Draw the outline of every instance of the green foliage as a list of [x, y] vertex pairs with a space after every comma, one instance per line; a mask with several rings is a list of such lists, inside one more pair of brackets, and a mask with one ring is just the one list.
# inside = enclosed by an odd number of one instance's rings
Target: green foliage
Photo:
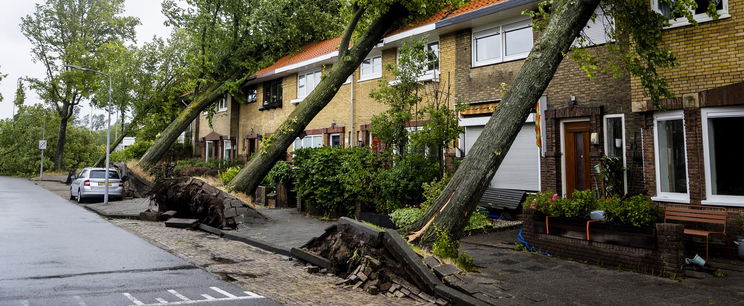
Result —
[[111, 153], [110, 158], [111, 162], [124, 162], [129, 161], [135, 159], [139, 159], [153, 143], [152, 141], [141, 141], [137, 140], [134, 144], [129, 146], [122, 150], [116, 151]]
[[319, 148], [304, 148], [296, 151], [292, 162], [299, 168], [295, 173], [295, 189], [298, 195], [310, 212], [327, 216], [347, 216], [352, 214], [354, 209], [354, 199], [348, 199], [341, 180], [341, 168], [346, 152], [343, 148], [321, 147]]
[[600, 158], [600, 162], [597, 166], [599, 169], [599, 175], [604, 185], [604, 193], [606, 197], [621, 196], [624, 192], [624, 171], [626, 170], [623, 164], [623, 158], [616, 156], [610, 156], [604, 155]]
[[455, 261], [456, 265], [462, 270], [471, 272], [476, 271], [474, 264], [474, 258], [465, 252], [464, 251], [460, 251]]
[[610, 222], [625, 224], [637, 227], [648, 227], [661, 220], [661, 211], [658, 206], [654, 204], [647, 198], [641, 195], [636, 195], [621, 202], [620, 205], [613, 205], [611, 204], [606, 207], [606, 216]]
[[428, 183], [424, 183], [422, 186], [424, 193], [425, 201], [419, 206], [424, 210], [428, 210], [431, 205], [441, 193], [444, 189], [451, 179], [451, 176], [446, 175], [440, 179]]
[[[20, 105], [14, 118], [0, 120], [0, 175], [37, 175], [39, 170], [40, 152], [38, 148], [38, 139], [47, 139], [47, 148], [44, 159], [44, 169], [53, 169], [53, 154], [49, 154], [57, 144], [57, 129], [60, 120], [56, 112], [37, 104], [30, 106]], [[95, 145], [93, 134], [88, 129], [70, 125], [67, 129], [67, 144], [64, 150], [65, 154], [62, 163], [62, 169], [68, 170], [73, 167], [79, 168], [92, 165], [97, 157], [105, 151], [103, 146]]]
[[187, 168], [198, 167], [203, 167], [212, 169], [217, 170], [225, 170], [231, 167], [239, 167], [243, 165], [243, 161], [239, 159], [228, 160], [212, 159], [206, 161], [201, 158], [193, 158], [191, 159], [184, 159], [176, 161], [176, 165], [174, 171], [178, 173]]
[[434, 180], [439, 173], [439, 165], [433, 162], [421, 154], [410, 153], [406, 154], [393, 156], [393, 166], [389, 170], [380, 172], [379, 176], [380, 196], [383, 200], [378, 203], [377, 211], [386, 212], [409, 205], [413, 205], [417, 203], [421, 203], [425, 201], [423, 194], [423, 185]]
[[546, 215], [552, 216], [559, 215], [560, 213], [555, 202], [559, 198], [558, 194], [552, 191], [546, 191], [533, 194], [528, 195], [528, 196], [523, 204], [524, 209], [532, 208]]
[[218, 176], [224, 185], [225, 184], [229, 183], [239, 172], [240, 171], [240, 167], [230, 167], [222, 171], [218, 172]]
[[289, 163], [282, 161], [278, 161], [273, 167], [266, 177], [270, 184], [275, 187], [280, 184], [286, 185], [292, 183], [293, 179], [294, 179], [292, 167]]
[[571, 200], [563, 199], [563, 201], [567, 201], [558, 206], [562, 208], [562, 215], [566, 217], [575, 218], [588, 218], [590, 212], [597, 209], [597, 200], [592, 190], [578, 191], [578, 190], [573, 192]]
[[459, 242], [451, 237], [446, 231], [438, 230], [436, 232], [436, 238], [432, 246], [432, 251], [435, 256], [442, 258], [450, 258], [457, 259], [459, 252]]
[[394, 224], [399, 228], [403, 228], [412, 224], [420, 218], [424, 214], [425, 210], [418, 208], [401, 208], [395, 210], [389, 214]]
[[471, 214], [469, 218], [468, 223], [464, 229], [464, 231], [468, 231], [485, 228], [493, 226], [491, 219], [486, 215], [481, 212], [476, 211], [475, 213]]

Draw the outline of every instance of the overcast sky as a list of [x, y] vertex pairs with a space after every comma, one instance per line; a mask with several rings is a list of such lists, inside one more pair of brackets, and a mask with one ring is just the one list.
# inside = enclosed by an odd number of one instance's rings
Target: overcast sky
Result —
[[[8, 75], [0, 84], [0, 92], [4, 96], [4, 101], [0, 103], [0, 119], [8, 118], [12, 115], [13, 103], [18, 77], [25, 76], [42, 78], [44, 74], [43, 64], [33, 63], [30, 53], [31, 46], [29, 42], [20, 30], [21, 17], [31, 14], [36, 3], [42, 3], [42, 0], [0, 0], [1, 7], [0, 12], [0, 50], [0, 73]], [[126, 0], [125, 15], [139, 17], [141, 25], [136, 28], [137, 34], [137, 44], [140, 45], [144, 42], [151, 40], [153, 36], [167, 37], [170, 30], [163, 25], [165, 18], [161, 11], [161, 0]], [[26, 104], [41, 102], [37, 94], [31, 91], [27, 91]], [[91, 111], [86, 102], [81, 114], [87, 114]], [[102, 113], [99, 109], [93, 112]]]

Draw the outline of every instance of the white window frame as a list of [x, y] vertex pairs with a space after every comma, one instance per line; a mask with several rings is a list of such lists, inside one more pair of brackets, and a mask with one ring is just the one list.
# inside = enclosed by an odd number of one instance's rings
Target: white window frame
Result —
[[[506, 53], [506, 32], [529, 27], [533, 37], [531, 40], [534, 48], [534, 34], [531, 29], [531, 19], [501, 24], [495, 26], [491, 25], [486, 27], [476, 28], [472, 30], [471, 47], [471, 53], [472, 67], [479, 67], [504, 62], [517, 60], [525, 58], [529, 55], [530, 51], [529, 51], [507, 56]], [[488, 36], [495, 35], [498, 34], [501, 43], [500, 56], [492, 59], [477, 61], [477, 49], [476, 40]]]
[[706, 194], [706, 200], [702, 200], [701, 204], [707, 205], [726, 206], [744, 206], [744, 196], [718, 195], [714, 195], [712, 192], [712, 172], [710, 156], [711, 151], [710, 147], [709, 128], [708, 119], [713, 118], [744, 117], [744, 107], [720, 107], [716, 108], [707, 108], [701, 109], [702, 135], [703, 135], [702, 139], [704, 152], [704, 158]]
[[604, 147], [605, 155], [609, 150], [609, 146], [614, 146], [614, 139], [610, 139], [608, 133], [608, 119], [620, 118], [621, 124], [622, 145], [621, 150], [621, 155], [623, 162], [623, 168], [625, 169], [623, 172], [624, 190], [624, 194], [627, 194], [628, 190], [627, 171], [626, 146], [625, 121], [624, 114], [611, 114], [603, 116], [603, 123], [604, 141], [605, 139]]
[[228, 97], [229, 96], [225, 95], [218, 101], [217, 112], [224, 112], [228, 110]]
[[[382, 77], [382, 56], [380, 52], [371, 52], [369, 56], [361, 63], [359, 68], [360, 72], [360, 76], [358, 82], [369, 81], [367, 80], [377, 79]], [[371, 68], [371, 72], [365, 73], [364, 65], [365, 67], [364, 61], [366, 61], [369, 60], [370, 64], [366, 65]], [[380, 60], [376, 65], [375, 60]]]
[[[673, 19], [669, 19], [669, 24], [671, 24], [665, 28], [672, 28], [690, 25], [690, 22], [684, 17]], [[729, 8], [728, 4], [729, 0], [722, 0], [722, 9], [717, 11], [719, 15], [718, 20], [731, 17], [729, 13]], [[703, 13], [701, 14], [694, 14], [693, 19], [699, 23], [709, 22], [714, 20], [713, 18], [707, 15], [707, 13]], [[659, 8], [659, 0], [651, 0], [651, 6], [653, 10], [660, 14], [661, 14], [661, 10]]]
[[[223, 160], [228, 160], [232, 157], [230, 156], [231, 154], [233, 149], [231, 140], [227, 139], [225, 140], [223, 140], [223, 153], [222, 151]], [[228, 154], [228, 149], [230, 152], [230, 154]]]
[[[421, 82], [428, 81], [438, 82], [439, 78], [440, 69], [426, 70], [417, 80], [417, 81]], [[435, 52], [437, 59], [437, 67], [441, 67], [441, 56], [440, 58], [441, 50], [441, 43], [438, 37], [433, 37], [424, 44], [424, 48], [428, 51], [428, 46], [435, 43], [438, 45], [437, 52]], [[398, 48], [396, 52], [396, 62], [400, 62], [400, 48]], [[389, 85], [395, 85], [401, 82], [398, 79], [391, 81], [390, 80]]]
[[329, 134], [329, 146], [333, 147], [333, 142], [332, 140], [334, 136], [340, 137], [339, 138], [339, 147], [343, 147], [342, 142], [342, 134], [340, 133], [331, 133], [333, 134]]
[[205, 144], [205, 161], [209, 162], [210, 152], [209, 153], [210, 146], [214, 151], [214, 146], [213, 141], [206, 141]]
[[[300, 137], [296, 138], [296, 139], [293, 145], [293, 150], [297, 150], [301, 148], [305, 148], [306, 147], [302, 145], [302, 140], [306, 138], [310, 137], [312, 142], [310, 147], [313, 148], [322, 147], [323, 145], [323, 135], [321, 134], [316, 134], [312, 135], [307, 135], [304, 137], [300, 138]], [[300, 145], [298, 147], [297, 143], [298, 139], [300, 141]], [[319, 142], [320, 145], [315, 145]]]
[[[650, 198], [655, 201], [666, 202], [671, 202], [689, 204], [690, 200], [689, 175], [689, 162], [687, 154], [686, 124], [683, 112], [680, 110], [672, 111], [654, 114], [653, 130], [654, 144], [654, 158], [655, 172], [656, 196]], [[685, 170], [687, 189], [687, 193], [665, 192], [661, 192], [660, 175], [659, 155], [658, 122], [661, 121], [668, 121], [671, 120], [682, 120], [683, 132], [683, 143], [685, 155]]]
[[[322, 73], [320, 69], [316, 69], [314, 70], [306, 71], [302, 73], [297, 73], [297, 99], [290, 100], [290, 103], [295, 104], [299, 103], [313, 91], [317, 86], [319, 84], [322, 77]], [[308, 88], [307, 78], [311, 75], [314, 79], [317, 78], [314, 83], [312, 88]]]

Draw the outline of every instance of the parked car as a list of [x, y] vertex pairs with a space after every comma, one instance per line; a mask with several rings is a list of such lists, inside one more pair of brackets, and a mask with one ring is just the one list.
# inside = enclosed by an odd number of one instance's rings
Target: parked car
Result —
[[[105, 176], [106, 170], [103, 168], [86, 167], [78, 174], [72, 177], [72, 181], [70, 185], [70, 199], [76, 199], [79, 203], [92, 198], [103, 198], [105, 191]], [[109, 178], [109, 199], [122, 199], [124, 194], [123, 182], [117, 170], [109, 168], [108, 172]]]

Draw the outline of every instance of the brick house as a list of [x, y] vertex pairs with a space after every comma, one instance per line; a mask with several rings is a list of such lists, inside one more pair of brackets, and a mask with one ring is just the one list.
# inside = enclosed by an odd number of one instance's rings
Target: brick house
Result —
[[[698, 26], [690, 26], [687, 21], [673, 20], [671, 26], [662, 33], [664, 41], [678, 57], [679, 66], [662, 71], [677, 98], [661, 99], [658, 109], [644, 95], [644, 90], [636, 78], [630, 80], [632, 111], [642, 117], [641, 131], [645, 192], [660, 204], [679, 203], [705, 207], [726, 207], [730, 216], [728, 224], [729, 233], [733, 232], [734, 218], [744, 207], [744, 163], [737, 158], [741, 147], [736, 140], [741, 137], [738, 128], [744, 125], [744, 34], [744, 0], [719, 0], [717, 4], [719, 19], [714, 21], [700, 8], [695, 13], [695, 19], [699, 22]], [[661, 12], [666, 13], [665, 7], [654, 0], [653, 7]], [[703, 9], [709, 1], [698, 1]]]
[[207, 118], [207, 112], [202, 112], [192, 125], [194, 130], [192, 142], [194, 144], [193, 149], [193, 155], [208, 160], [218, 159], [221, 160], [230, 160], [238, 157], [235, 149], [237, 145], [237, 132], [239, 113], [239, 104], [235, 102], [229, 94], [225, 94], [216, 104], [211, 124]]

